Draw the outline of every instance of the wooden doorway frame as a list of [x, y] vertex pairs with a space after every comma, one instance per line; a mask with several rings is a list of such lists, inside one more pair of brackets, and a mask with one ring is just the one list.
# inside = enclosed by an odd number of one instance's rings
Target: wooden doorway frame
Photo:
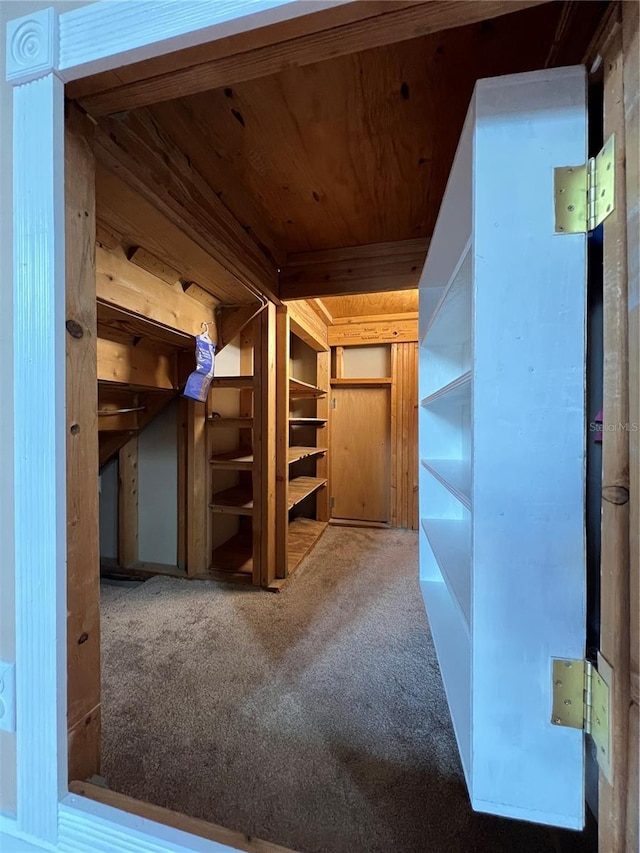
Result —
[[[7, 79], [14, 87], [14, 338], [16, 689], [20, 699], [17, 711], [17, 812], [15, 820], [2, 820], [1, 829], [47, 849], [92, 853], [107, 841], [113, 853], [131, 849], [132, 839], [139, 851], [231, 850], [229, 836], [212, 841], [135, 815], [69, 791], [67, 749], [67, 502], [67, 438], [83, 435], [81, 419], [67, 422], [65, 381], [66, 315], [65, 262], [88, 282], [87, 261], [75, 257], [79, 244], [65, 257], [64, 83], [124, 65], [309, 15], [313, 8], [300, 0], [257, 0], [247, 12], [246, 2], [179, 4], [155, 0], [128, 5], [126, 16], [120, 3], [99, 3], [60, 14], [47, 8], [8, 23]], [[613, 489], [614, 501], [605, 496], [603, 510], [609, 520], [603, 543], [603, 633], [612, 637], [608, 656], [616, 675], [615, 699], [614, 786], [602, 793], [601, 835], [606, 853], [626, 853], [637, 829], [637, 795], [633, 802], [633, 771], [637, 785], [637, 751], [630, 746], [637, 741], [638, 662], [638, 487], [638, 434], [626, 430], [626, 440], [604, 433], [605, 487]], [[620, 148], [620, 190], [627, 198], [607, 227], [605, 259], [605, 301], [609, 298], [605, 352], [606, 364], [605, 418], [640, 419], [638, 412], [638, 29], [637, 4], [625, 1], [610, 28], [618, 27], [622, 52], [605, 61], [605, 86], [612, 85], [610, 122], [625, 129], [628, 170], [624, 170], [624, 144]], [[514, 10], [515, 3], [485, 1], [477, 4], [419, 4], [416, 8], [423, 19], [432, 16], [421, 32], [435, 31]], [[389, 29], [371, 25], [352, 50], [385, 43]], [[238, 834], [235, 849], [273, 851], [273, 845], [259, 846]], [[89, 751], [89, 740], [96, 737], [92, 718], [76, 741]], [[629, 713], [631, 697], [636, 704], [635, 734], [628, 738]], [[87, 284], [78, 289], [76, 310], [87, 309]], [[351, 2], [326, 2], [326, 9], [355, 8]], [[250, 48], [234, 58], [241, 64], [254, 60]], [[87, 643], [82, 632], [75, 639], [75, 652]], [[275, 38], [271, 60], [279, 56], [280, 46]], [[91, 330], [91, 317], [83, 317], [85, 330]], [[33, 518], [38, 521], [38, 536], [33, 534]], [[94, 394], [94, 377], [85, 372]]]

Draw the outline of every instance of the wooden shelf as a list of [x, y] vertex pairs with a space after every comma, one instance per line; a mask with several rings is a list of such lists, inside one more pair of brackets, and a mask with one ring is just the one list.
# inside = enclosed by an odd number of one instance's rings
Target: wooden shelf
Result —
[[445, 583], [463, 619], [468, 634], [470, 629], [471, 607], [471, 540], [469, 519], [426, 519], [422, 519], [422, 525]]
[[247, 488], [239, 486], [235, 486], [213, 495], [212, 500], [209, 506], [212, 511], [217, 513], [234, 515], [249, 516], [253, 515], [253, 498], [251, 488]]
[[385, 377], [381, 378], [332, 378], [330, 381], [332, 386], [383, 386], [392, 384], [392, 379], [389, 377]]
[[253, 387], [254, 377], [250, 375], [246, 375], [242, 376], [220, 376], [212, 378], [211, 387], [216, 388], [236, 388], [241, 389]]
[[436, 403], [460, 403], [470, 401], [472, 372], [469, 370], [464, 373], [442, 387], [422, 399], [421, 405], [426, 407]]
[[290, 417], [289, 422], [290, 426], [303, 426], [316, 427], [320, 428], [326, 426], [328, 420], [323, 418], [303, 417]]
[[207, 422], [210, 426], [218, 428], [253, 428], [253, 417], [222, 417], [216, 418], [208, 417]]
[[288, 571], [290, 575], [297, 567], [303, 559], [311, 550], [326, 528], [327, 522], [304, 518], [298, 518], [290, 522], [288, 530]]
[[252, 470], [253, 466], [253, 454], [251, 450], [241, 450], [236, 450], [217, 454], [211, 457], [210, 462], [211, 466], [218, 469], [229, 470]]
[[471, 508], [471, 467], [468, 461], [449, 459], [422, 459], [421, 464], [470, 511]]
[[327, 478], [309, 477], [303, 477], [296, 477], [289, 481], [289, 486], [288, 509], [291, 509], [311, 494], [327, 484]]
[[251, 583], [253, 567], [252, 550], [252, 539], [242, 534], [237, 534], [215, 549], [212, 555], [211, 567], [205, 575], [210, 578], [219, 580], [247, 582]]
[[326, 448], [309, 447], [301, 446], [290, 446], [288, 449], [288, 463], [292, 464], [303, 459], [323, 454], [327, 452]]
[[303, 398], [301, 397], [316, 398], [321, 397], [326, 395], [327, 391], [308, 383], [290, 377], [289, 382], [290, 397], [295, 398]]

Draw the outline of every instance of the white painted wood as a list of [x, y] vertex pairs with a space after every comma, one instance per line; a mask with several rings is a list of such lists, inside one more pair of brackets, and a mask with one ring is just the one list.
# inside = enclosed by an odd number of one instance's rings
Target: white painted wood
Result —
[[[421, 530], [420, 577], [474, 809], [576, 829], [584, 824], [583, 733], [551, 725], [551, 658], [585, 656], [585, 559], [584, 554], [585, 348], [586, 236], [554, 234], [553, 167], [584, 162], [586, 155], [586, 87], [583, 67], [537, 72], [478, 82], [421, 280], [421, 289], [446, 286], [435, 313], [421, 324], [420, 382]], [[448, 374], [434, 354], [444, 352], [453, 375], [464, 368], [454, 348], [470, 343], [472, 377], [461, 374], [441, 387]], [[466, 301], [455, 270], [464, 268], [463, 251], [470, 234], [472, 301]], [[460, 613], [468, 617], [470, 643], [464, 645]], [[468, 507], [471, 511], [471, 545], [463, 522]]]
[[60, 49], [58, 69], [65, 82], [150, 58], [298, 17], [317, 10], [343, 4], [346, 0], [317, 0], [312, 5], [304, 0], [189, 0], [111, 0], [94, 3], [60, 15]]
[[57, 801], [66, 791], [66, 517], [65, 362], [64, 211], [64, 85], [54, 74], [14, 88], [14, 458], [17, 744], [17, 826], [21, 832], [53, 843], [57, 836]]

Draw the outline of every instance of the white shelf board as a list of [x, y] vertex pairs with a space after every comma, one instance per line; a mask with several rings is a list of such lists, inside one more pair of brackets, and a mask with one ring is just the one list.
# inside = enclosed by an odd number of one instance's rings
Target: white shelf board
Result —
[[465, 776], [468, 788], [472, 791], [471, 764], [471, 653], [470, 638], [465, 632], [446, 585], [436, 581], [419, 581], [434, 641]]
[[469, 370], [458, 376], [450, 382], [425, 397], [421, 401], [421, 405], [427, 407], [441, 402], [461, 404], [470, 403], [471, 397], [471, 386], [472, 372]]
[[464, 505], [466, 509], [471, 510], [471, 469], [469, 460], [449, 459], [422, 459], [421, 464]]
[[427, 348], [466, 344], [471, 342], [472, 320], [472, 242], [469, 238], [433, 313], [421, 339], [421, 344]]
[[448, 589], [463, 621], [466, 633], [469, 634], [471, 621], [471, 548], [470, 521], [468, 517], [460, 519], [436, 519], [426, 518], [422, 519], [422, 526]]

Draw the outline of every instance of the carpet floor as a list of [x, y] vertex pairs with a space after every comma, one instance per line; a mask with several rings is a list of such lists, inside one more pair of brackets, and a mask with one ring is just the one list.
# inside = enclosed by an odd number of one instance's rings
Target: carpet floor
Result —
[[556, 853], [568, 839], [572, 850], [583, 850], [581, 836], [473, 813], [469, 805], [437, 662], [416, 578], [417, 536], [415, 532], [330, 527], [284, 591], [277, 595], [242, 587], [158, 577], [133, 587], [102, 585], [103, 730], [102, 770], [110, 789], [307, 853]]

